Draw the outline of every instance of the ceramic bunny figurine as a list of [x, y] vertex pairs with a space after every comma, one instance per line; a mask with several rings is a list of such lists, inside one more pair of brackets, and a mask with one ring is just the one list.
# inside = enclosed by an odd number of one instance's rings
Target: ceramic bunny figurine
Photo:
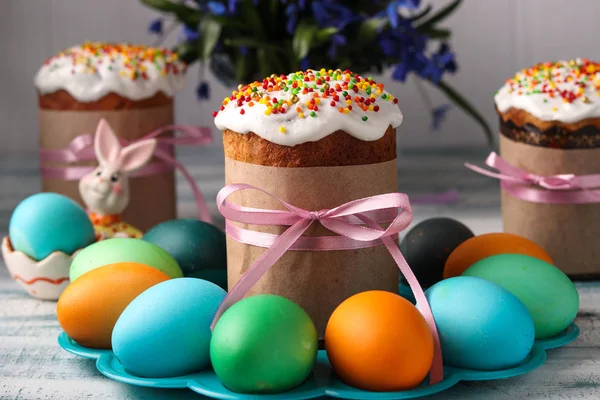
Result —
[[128, 174], [145, 165], [152, 158], [156, 145], [156, 139], [142, 140], [123, 148], [106, 120], [102, 119], [99, 123], [96, 132], [94, 142], [94, 149], [99, 165], [90, 173], [82, 177], [79, 183], [79, 192], [88, 209], [89, 214], [97, 233], [104, 237], [126, 236], [141, 238], [142, 232], [121, 220], [120, 214], [126, 209], [129, 201], [129, 193]]

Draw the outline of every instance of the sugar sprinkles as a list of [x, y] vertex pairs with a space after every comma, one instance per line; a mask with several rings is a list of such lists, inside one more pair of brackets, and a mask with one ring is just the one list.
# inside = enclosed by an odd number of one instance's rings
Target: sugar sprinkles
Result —
[[569, 123], [588, 118], [600, 116], [600, 63], [594, 62], [587, 59], [580, 58], [571, 60], [541, 63], [529, 68], [522, 70], [506, 81], [505, 85], [496, 93], [495, 99], [498, 110], [504, 112], [511, 108], [522, 109], [543, 120], [556, 120]]
[[[240, 133], [254, 132], [266, 139], [282, 144], [292, 145], [321, 138], [332, 132], [326, 130], [344, 130], [348, 133], [363, 140], [375, 140], [383, 136], [388, 126], [397, 127], [402, 121], [402, 115], [397, 105], [398, 99], [384, 90], [384, 84], [375, 82], [371, 77], [366, 78], [347, 70], [329, 70], [321, 69], [296, 72], [288, 75], [273, 75], [260, 81], [256, 81], [247, 85], [239, 85], [232, 95], [224, 99], [219, 110], [214, 112], [215, 123], [219, 129], [230, 129]], [[365, 131], [374, 128], [375, 131], [365, 135]], [[277, 124], [272, 126], [267, 122], [271, 120]], [[277, 131], [280, 135], [274, 135], [271, 131]], [[378, 114], [382, 115], [378, 118], [373, 117]], [[358, 125], [354, 122], [360, 122], [362, 126]], [[257, 119], [261, 121], [259, 126]]]
[[123, 43], [119, 44], [96, 42], [88, 42], [66, 49], [47, 59], [35, 78], [36, 87], [42, 94], [51, 93], [58, 90], [66, 90], [79, 101], [94, 101], [111, 92], [136, 100], [150, 97], [160, 91], [171, 96], [183, 86], [186, 64], [179, 59], [177, 53], [167, 49]]

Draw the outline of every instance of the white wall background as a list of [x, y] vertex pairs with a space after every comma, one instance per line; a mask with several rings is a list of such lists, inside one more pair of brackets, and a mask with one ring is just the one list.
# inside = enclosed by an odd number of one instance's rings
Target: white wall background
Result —
[[[460, 70], [448, 80], [479, 107], [493, 128], [497, 125], [493, 104], [493, 95], [506, 79], [519, 69], [541, 61], [579, 57], [600, 60], [600, 48], [597, 44], [600, 30], [597, 20], [600, 13], [600, 0], [465, 0], [462, 7], [445, 23], [453, 32], [453, 46], [457, 54]], [[155, 40], [147, 32], [148, 22], [158, 15], [135, 0], [2, 0], [0, 16], [0, 95], [0, 152], [29, 152], [37, 150], [37, 100], [32, 81], [37, 69], [45, 59], [64, 48], [87, 40], [110, 41], [124, 41], [150, 44]], [[428, 111], [424, 106], [413, 83], [400, 84], [386, 77], [378, 77], [400, 100], [400, 105], [405, 115], [405, 121], [400, 130], [399, 144], [404, 147], [478, 147], [486, 145], [480, 127], [458, 110], [452, 110], [440, 131], [430, 132]], [[212, 125], [211, 113], [230, 90], [215, 82], [212, 86], [212, 97], [210, 101], [198, 102], [193, 91], [198, 69], [191, 68], [188, 88], [177, 96], [177, 122]], [[427, 88], [436, 104], [446, 100], [433, 88]], [[422, 0], [439, 8], [449, 0]]]

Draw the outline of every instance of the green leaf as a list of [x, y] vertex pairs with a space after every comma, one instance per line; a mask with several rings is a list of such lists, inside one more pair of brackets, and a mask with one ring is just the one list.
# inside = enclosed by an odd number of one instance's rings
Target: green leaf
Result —
[[251, 32], [259, 37], [265, 37], [265, 32], [262, 19], [256, 8], [252, 4], [252, 2], [248, 1], [242, 1], [239, 5], [239, 14], [245, 22], [246, 26], [246, 30], [251, 30]]
[[268, 58], [267, 50], [263, 48], [261, 48], [257, 50], [257, 55], [258, 59], [259, 69], [261, 73], [261, 76], [268, 76], [272, 73], [271, 71], [272, 67], [269, 61], [269, 56]]
[[305, 20], [301, 20], [298, 24], [295, 31], [292, 45], [295, 57], [297, 60], [301, 60], [305, 58], [308, 54], [313, 43], [313, 39], [315, 38], [318, 28], [314, 23], [309, 22]]
[[432, 8], [432, 6], [431, 5], [427, 5], [423, 10], [416, 14], [410, 17], [409, 20], [413, 22], [416, 22], [426, 16], [431, 12]]
[[248, 73], [248, 69], [249, 65], [248, 60], [246, 56], [241, 55], [237, 58], [236, 62], [235, 77], [238, 82], [242, 82], [247, 77]]
[[320, 43], [327, 41], [330, 37], [339, 32], [338, 28], [334, 27], [328, 27], [318, 30], [315, 36], [315, 40]]
[[143, 4], [160, 11], [174, 13], [178, 20], [189, 26], [196, 26], [199, 22], [201, 18], [201, 14], [199, 10], [187, 6], [180, 2], [175, 2], [167, 0], [141, 0]]
[[388, 19], [384, 17], [374, 17], [365, 20], [360, 24], [359, 31], [357, 36], [357, 40], [353, 43], [356, 48], [362, 48], [370, 44], [376, 38], [379, 31], [384, 25], [388, 23]]
[[223, 41], [223, 44], [227, 46], [240, 47], [244, 46], [254, 48], [263, 48], [273, 50], [285, 54], [285, 50], [278, 46], [268, 42], [266, 42], [249, 37], [240, 37], [236, 38], [228, 38]]
[[170, 12], [175, 12], [179, 10], [183, 7], [184, 8], [188, 8], [180, 3], [176, 3], [168, 0], [141, 0], [142, 3], [150, 7], [161, 11]]
[[425, 33], [430, 39], [445, 39], [449, 38], [451, 34], [450, 30], [446, 29], [432, 29]]
[[249, 26], [242, 21], [241, 21], [235, 18], [231, 18], [230, 16], [216, 15], [214, 15], [210, 17], [212, 19], [220, 24], [224, 27], [228, 27], [233, 28], [240, 30], [247, 30]]
[[197, 45], [196, 47], [194, 42], [185, 41], [178, 44], [174, 49], [174, 50], [178, 55], [181, 60], [185, 63], [189, 65], [197, 61], [199, 56], [197, 49]]
[[200, 59], [203, 61], [207, 60], [210, 56], [219, 38], [221, 31], [221, 25], [217, 22], [209, 18], [205, 18], [200, 22], [199, 29], [199, 36], [198, 40]]
[[482, 115], [461, 95], [457, 91], [444, 81], [440, 81], [437, 85], [433, 84], [442, 92], [456, 105], [477, 122], [482, 127], [488, 143], [493, 149], [495, 143], [494, 137], [489, 126]]
[[426, 31], [430, 29], [437, 23], [443, 20], [456, 10], [462, 1], [463, 0], [454, 0], [453, 2], [441, 9], [435, 14], [415, 28], [419, 31]]

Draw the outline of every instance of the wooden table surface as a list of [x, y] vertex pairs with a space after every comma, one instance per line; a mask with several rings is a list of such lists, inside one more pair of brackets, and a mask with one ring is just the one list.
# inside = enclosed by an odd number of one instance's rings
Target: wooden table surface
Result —
[[[31, 299], [11, 278], [0, 260], [0, 399], [20, 400], [25, 399], [201, 399], [201, 396], [189, 390], [161, 390], [131, 386], [107, 379], [97, 371], [92, 360], [79, 358], [64, 351], [57, 345], [57, 337], [61, 330], [57, 322], [55, 312], [56, 303]], [[600, 399], [600, 282], [577, 283], [581, 301], [580, 311], [576, 321], [581, 330], [581, 335], [575, 342], [563, 348], [549, 350], [546, 364], [524, 376], [502, 380], [478, 382], [463, 382], [440, 394], [428, 397], [437, 400], [462, 399]], [[463, 221], [477, 234], [501, 230], [498, 186], [496, 182], [464, 170], [461, 163], [468, 161], [482, 163], [485, 152], [435, 154], [414, 151], [401, 153], [399, 158], [400, 190], [416, 197], [455, 188], [459, 190], [460, 198], [456, 203], [442, 205], [416, 204], [413, 209], [415, 222], [435, 216], [449, 216]], [[5, 237], [11, 210], [24, 198], [40, 189], [35, 155], [0, 157], [0, 236]], [[211, 204], [212, 213], [217, 216], [214, 199], [223, 182], [222, 153], [206, 149], [192, 153], [182, 153], [179, 158], [189, 169]], [[195, 216], [190, 189], [180, 180], [178, 184], [179, 212], [182, 217]], [[222, 219], [217, 218], [217, 223], [222, 225]]]

